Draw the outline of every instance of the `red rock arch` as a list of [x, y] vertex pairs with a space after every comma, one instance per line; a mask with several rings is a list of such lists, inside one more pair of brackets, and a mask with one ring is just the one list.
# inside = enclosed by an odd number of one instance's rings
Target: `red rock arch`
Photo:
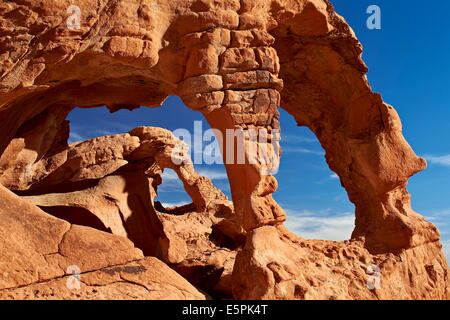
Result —
[[[372, 92], [365, 76], [367, 69], [361, 59], [361, 46], [344, 20], [335, 13], [329, 2], [320, 0], [210, 1], [206, 0], [125, 2], [104, 0], [101, 8], [93, 8], [90, 1], [79, 1], [83, 16], [80, 30], [70, 30], [65, 26], [64, 3], [41, 9], [38, 4], [1, 4], [11, 11], [17, 6], [29, 15], [27, 19], [3, 18], [3, 23], [10, 27], [19, 22], [17, 33], [24, 32], [22, 46], [7, 37], [3, 43], [3, 66], [0, 85], [1, 152], [20, 133], [27, 121], [52, 110], [48, 117], [63, 117], [72, 107], [106, 105], [113, 110], [138, 106], [157, 107], [169, 95], [180, 95], [188, 107], [201, 111], [212, 127], [221, 130], [262, 126], [270, 131], [279, 128], [277, 107], [281, 106], [294, 116], [300, 125], [306, 125], [316, 134], [324, 147], [329, 167], [337, 173], [356, 208], [356, 227], [350, 242], [308, 242], [290, 235], [282, 226], [284, 213], [271, 196], [278, 186], [275, 177], [261, 174], [260, 164], [226, 165], [237, 215], [248, 236], [246, 247], [239, 255], [235, 267], [235, 298], [324, 298], [331, 292], [336, 293], [336, 287], [326, 284], [316, 288], [312, 274], [318, 273], [344, 283], [345, 292], [339, 293], [344, 298], [447, 297], [447, 265], [440, 251], [439, 234], [436, 228], [411, 209], [406, 188], [408, 177], [425, 168], [425, 161], [415, 155], [402, 136], [400, 120], [392, 107], [383, 102], [380, 96]], [[365, 273], [356, 263], [357, 259], [384, 265], [382, 270], [386, 275], [386, 289], [379, 297], [365, 287]], [[319, 273], [316, 261], [329, 259], [342, 260], [359, 275], [343, 273], [331, 276], [330, 266]], [[408, 279], [409, 261], [418, 256], [422, 258], [413, 264], [421, 271], [415, 280]], [[399, 280], [402, 288], [397, 294], [394, 286]], [[423, 283], [431, 282], [431, 290], [426, 289]], [[54, 121], [42, 125], [48, 129]], [[409, 289], [411, 280], [417, 289]], [[57, 136], [44, 137], [51, 141]]]

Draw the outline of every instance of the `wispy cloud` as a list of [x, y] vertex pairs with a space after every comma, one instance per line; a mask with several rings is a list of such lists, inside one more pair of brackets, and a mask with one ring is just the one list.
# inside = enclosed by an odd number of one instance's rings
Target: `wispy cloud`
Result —
[[[108, 128], [104, 131], [113, 132], [113, 134], [121, 133], [125, 133], [136, 127], [137, 127], [137, 125], [135, 126], [131, 125], [131, 126], [121, 122], [112, 120], [100, 119], [100, 126], [103, 128]], [[96, 130], [99, 131], [103, 131], [101, 130]]]
[[446, 209], [447, 210], [442, 210], [431, 212], [426, 212], [424, 213], [424, 217], [429, 221], [436, 225], [440, 231], [441, 235], [442, 236], [448, 234], [449, 234], [449, 222], [450, 210]]
[[324, 156], [326, 152], [322, 151], [316, 150], [300, 147], [283, 147], [282, 150], [283, 152], [292, 153], [298, 153], [311, 154], [315, 155]]
[[315, 138], [302, 136], [298, 135], [290, 134], [282, 134], [281, 137], [282, 140], [280, 141], [287, 143], [314, 143], [319, 141]]
[[221, 171], [212, 169], [201, 168], [203, 169], [199, 169], [198, 172], [200, 175], [205, 176], [211, 179], [212, 180], [224, 180], [228, 179], [228, 177], [225, 171]]
[[158, 193], [161, 192], [180, 192], [184, 193], [185, 191], [182, 182], [178, 177], [176, 173], [171, 169], [164, 169], [164, 171], [162, 175], [161, 174], [162, 179], [162, 183], [158, 188]]
[[308, 136], [291, 134], [287, 133], [288, 134], [282, 134], [281, 139], [281, 144], [283, 152], [288, 153], [299, 153], [317, 155], [321, 156], [325, 155], [325, 153], [316, 137], [312, 136], [310, 137]]
[[450, 209], [446, 209], [448, 210], [442, 210], [435, 213], [435, 215], [440, 216], [450, 216]]
[[[227, 175], [225, 171], [218, 170], [207, 168], [202, 168], [197, 170], [197, 172], [201, 175], [209, 178], [213, 180], [224, 180], [228, 179]], [[171, 169], [164, 169], [164, 171], [162, 175], [161, 176], [164, 182], [165, 181], [178, 181], [179, 179], [178, 174], [177, 176], [176, 172]]]
[[95, 130], [91, 132], [99, 137], [102, 136], [104, 136], [115, 135], [123, 132], [118, 132], [114, 130]]
[[448, 221], [448, 219], [450, 215], [450, 209], [446, 209], [448, 210], [442, 210], [429, 212], [425, 212], [424, 214], [428, 220], [443, 220]]
[[170, 181], [166, 182], [162, 182], [164, 183], [160, 185], [158, 187], [158, 193], [185, 193], [185, 191], [181, 181], [179, 183], [175, 181], [171, 182]]
[[191, 203], [188, 201], [180, 201], [178, 202], [166, 202], [162, 203], [162, 204], [164, 208], [177, 207], [185, 205]]
[[445, 240], [447, 241], [441, 241], [443, 245], [443, 249], [442, 249], [444, 254], [449, 262], [450, 260], [450, 240]]
[[287, 210], [287, 218], [286, 225], [289, 230], [306, 239], [317, 239], [339, 241], [348, 240], [351, 236], [354, 226], [355, 217], [353, 213], [331, 214], [323, 215], [330, 210], [317, 211], [319, 212], [305, 211], [298, 212], [290, 210]]
[[96, 126], [90, 126], [83, 122], [79, 120], [71, 120], [70, 128], [70, 132], [69, 143], [71, 143], [93, 139], [99, 137], [125, 133], [134, 128], [124, 124], [116, 121], [112, 121], [99, 118], [96, 122]]
[[330, 178], [333, 179], [339, 179], [339, 176], [336, 174], [334, 173], [330, 175]]
[[167, 167], [162, 174], [161, 176], [163, 181], [175, 181], [179, 180], [179, 178], [175, 171], [171, 169], [167, 169]]
[[77, 127], [75, 126], [71, 126], [70, 130], [70, 134], [68, 142], [71, 143], [83, 141], [92, 139], [103, 136], [107, 136], [114, 135], [126, 132], [128, 131], [122, 131], [113, 129], [109, 130], [98, 129]]
[[[158, 193], [170, 193], [174, 192], [179, 193], [185, 193], [184, 187], [182, 181], [178, 177], [176, 173], [171, 169], [164, 169], [163, 175], [161, 175], [163, 183], [158, 187]], [[209, 178], [214, 181], [214, 185], [220, 189], [224, 192], [228, 194], [229, 190], [228, 178], [225, 171], [218, 170], [210, 168], [201, 168], [196, 171], [201, 175]]]
[[450, 166], [450, 155], [439, 156], [425, 155], [424, 158], [429, 162], [433, 164], [441, 165], [446, 166]]
[[69, 144], [86, 140], [84, 136], [78, 133], [76, 130], [72, 129], [70, 132], [70, 133], [68, 141]]

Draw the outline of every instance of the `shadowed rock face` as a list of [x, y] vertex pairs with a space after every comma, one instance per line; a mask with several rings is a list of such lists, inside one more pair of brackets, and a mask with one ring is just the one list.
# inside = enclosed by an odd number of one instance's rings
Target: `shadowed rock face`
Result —
[[[81, 0], [77, 2], [81, 10], [80, 30], [67, 28], [66, 2], [43, 3], [39, 1], [1, 2], [0, 61], [0, 183], [22, 196], [22, 200], [2, 188], [0, 200], [10, 199], [11, 207], [2, 207], [0, 250], [13, 254], [22, 251], [30, 256], [35, 247], [44, 254], [59, 250], [38, 246], [47, 228], [34, 227], [33, 247], [13, 245], [12, 238], [21, 238], [20, 230], [32, 223], [23, 217], [12, 222], [12, 215], [20, 215], [25, 204], [40, 214], [48, 225], [71, 226], [66, 222], [49, 216], [37, 208], [79, 207], [92, 219], [71, 221], [109, 231], [122, 242], [127, 237], [147, 255], [156, 256], [168, 263], [199, 287], [233, 294], [234, 298], [259, 299], [400, 299], [449, 298], [448, 265], [441, 251], [438, 230], [412, 209], [406, 186], [409, 178], [426, 167], [425, 159], [418, 158], [403, 137], [400, 119], [394, 109], [372, 91], [366, 77], [367, 68], [361, 59], [362, 48], [351, 29], [326, 0], [246, 0], [114, 1], [102, 0], [96, 3]], [[266, 147], [278, 159], [277, 135], [280, 106], [289, 112], [301, 126], [307, 126], [316, 134], [325, 150], [328, 164], [338, 175], [356, 209], [355, 231], [347, 242], [308, 241], [291, 234], [282, 226], [286, 214], [271, 196], [278, 188], [274, 176], [264, 174], [265, 165], [259, 154], [256, 163], [226, 165], [234, 206], [207, 180], [198, 176], [191, 166], [175, 167], [165, 152], [155, 152], [153, 141], [159, 141], [169, 149], [174, 141], [167, 131], [156, 128], [137, 128], [126, 134], [100, 138], [67, 146], [69, 125], [65, 118], [74, 107], [93, 107], [105, 105], [112, 111], [141, 107], [158, 107], [168, 95], [179, 95], [188, 107], [201, 112], [213, 128], [225, 133], [227, 129], [266, 129], [270, 141]], [[175, 216], [156, 210], [152, 200], [160, 181], [158, 169], [171, 168], [176, 170], [194, 204], [191, 213]], [[46, 279], [54, 279], [62, 274], [36, 255], [11, 267], [1, 254], [0, 271], [13, 269], [27, 277], [27, 284], [39, 281], [41, 274], [48, 273]], [[367, 268], [371, 265], [379, 266], [382, 276], [382, 288], [375, 290], [367, 288]], [[91, 240], [99, 245], [108, 247], [104, 232], [88, 228]], [[11, 290], [26, 283], [12, 275], [1, 288]], [[88, 247], [77, 246], [87, 266], [93, 258]], [[219, 239], [222, 232], [236, 243], [232, 248]], [[245, 230], [246, 244], [233, 261]], [[87, 269], [94, 272], [112, 264], [107, 258], [104, 264]], [[61, 235], [55, 231], [48, 234], [56, 244]], [[114, 264], [125, 264], [137, 258], [121, 258]], [[208, 278], [197, 275], [201, 269], [210, 270]], [[202, 238], [200, 230], [204, 227], [212, 237]], [[223, 153], [225, 160], [232, 151], [225, 146]], [[217, 258], [206, 258], [205, 252], [214, 252]], [[111, 296], [87, 295], [83, 298], [98, 298]], [[198, 232], [188, 233], [190, 223]], [[27, 297], [19, 293], [6, 297]], [[71, 237], [63, 237], [70, 247]], [[249, 160], [253, 155], [248, 151], [245, 156]]]

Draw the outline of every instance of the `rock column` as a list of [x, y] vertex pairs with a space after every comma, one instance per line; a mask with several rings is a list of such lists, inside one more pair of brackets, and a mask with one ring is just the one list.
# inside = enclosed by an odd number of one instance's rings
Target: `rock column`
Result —
[[222, 147], [222, 154], [228, 175], [236, 213], [243, 227], [248, 231], [261, 226], [279, 224], [285, 220], [285, 214], [272, 197], [277, 188], [277, 182], [273, 175], [277, 170], [280, 156], [279, 143], [279, 112], [280, 92], [284, 83], [278, 77], [279, 63], [276, 51], [272, 46], [274, 38], [265, 31], [257, 30], [231, 30], [218, 28], [208, 31], [185, 35], [182, 41], [190, 50], [186, 65], [186, 73], [184, 79], [178, 86], [179, 94], [190, 108], [201, 111], [215, 132]]

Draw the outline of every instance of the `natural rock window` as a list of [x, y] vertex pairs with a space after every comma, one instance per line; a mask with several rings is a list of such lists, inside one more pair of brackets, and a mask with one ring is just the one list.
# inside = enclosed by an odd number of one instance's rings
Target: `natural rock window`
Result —
[[281, 142], [282, 156], [279, 171], [275, 176], [279, 182], [278, 190], [274, 195], [275, 200], [281, 205], [286, 212], [286, 227], [295, 234], [306, 239], [314, 239], [340, 241], [350, 239], [355, 225], [354, 205], [350, 202], [337, 174], [330, 170], [325, 158], [325, 152], [314, 134], [307, 127], [298, 127], [294, 118], [285, 111], [281, 111], [280, 121], [282, 128], [282, 138]]

